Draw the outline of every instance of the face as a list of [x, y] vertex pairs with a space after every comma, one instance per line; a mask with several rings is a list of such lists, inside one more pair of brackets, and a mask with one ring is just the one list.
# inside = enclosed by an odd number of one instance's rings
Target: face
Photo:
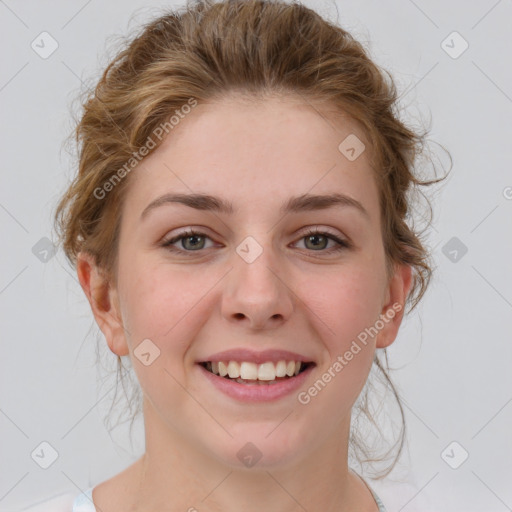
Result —
[[[228, 98], [209, 104], [200, 104], [177, 125], [163, 144], [132, 172], [122, 214], [116, 289], [109, 291], [115, 313], [107, 316], [102, 325], [111, 349], [119, 354], [129, 354], [144, 394], [146, 429], [166, 430], [170, 439], [188, 443], [203, 454], [232, 466], [242, 466], [239, 450], [251, 441], [263, 456], [259, 464], [272, 466], [296, 462], [345, 436], [350, 420], [350, 411], [368, 376], [376, 346], [385, 346], [393, 341], [402, 315], [398, 312], [377, 331], [367, 331], [407, 292], [406, 272], [387, 280], [380, 224], [378, 190], [368, 160], [369, 145], [358, 125], [344, 117], [329, 121], [315, 109], [291, 98], [273, 99], [258, 103]], [[356, 159], [349, 160], [337, 147], [351, 133], [363, 141], [367, 149]], [[158, 199], [168, 194], [207, 195], [218, 201], [197, 200], [187, 203]], [[245, 384], [213, 373], [231, 361], [236, 362], [227, 368], [235, 378], [240, 365]], [[295, 361], [300, 374], [274, 378], [284, 365], [295, 374]], [[303, 196], [334, 196], [339, 200], [320, 200]], [[215, 208], [221, 203], [232, 209]]]

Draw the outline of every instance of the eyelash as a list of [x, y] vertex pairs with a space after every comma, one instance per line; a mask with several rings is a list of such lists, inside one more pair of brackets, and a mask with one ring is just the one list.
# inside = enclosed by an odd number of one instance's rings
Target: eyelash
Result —
[[[350, 242], [341, 239], [330, 233], [316, 229], [312, 229], [304, 234], [298, 239], [301, 240], [310, 236], [319, 235], [323, 236], [336, 242], [338, 245], [329, 249], [317, 251], [310, 250], [309, 252], [320, 252], [326, 254], [336, 253], [351, 248], [352, 244]], [[201, 252], [201, 250], [193, 251], [182, 249], [178, 249], [171, 246], [176, 242], [189, 237], [196, 236], [208, 238], [212, 239], [204, 233], [199, 232], [192, 229], [190, 229], [170, 239], [162, 242], [161, 246], [172, 252], [183, 253], [188, 253]]]

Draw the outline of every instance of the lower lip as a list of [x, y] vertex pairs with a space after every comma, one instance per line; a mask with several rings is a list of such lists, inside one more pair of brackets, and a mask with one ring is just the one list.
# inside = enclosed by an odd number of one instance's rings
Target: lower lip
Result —
[[202, 365], [198, 364], [201, 371], [210, 382], [220, 391], [230, 397], [243, 402], [257, 402], [274, 401], [291, 394], [297, 391], [308, 377], [314, 366], [313, 364], [296, 376], [271, 384], [241, 384], [235, 381], [216, 375], [205, 369]]

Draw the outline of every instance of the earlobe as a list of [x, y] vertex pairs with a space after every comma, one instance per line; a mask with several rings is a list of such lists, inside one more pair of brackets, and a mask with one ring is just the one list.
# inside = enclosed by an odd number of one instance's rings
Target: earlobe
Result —
[[376, 338], [376, 348], [385, 348], [391, 345], [395, 340], [404, 315], [405, 305], [408, 295], [412, 285], [412, 268], [408, 265], [399, 265], [395, 267], [395, 272], [389, 282], [386, 294], [386, 300], [381, 312], [381, 317], [383, 325]]
[[117, 299], [117, 292], [112, 286], [104, 271], [97, 266], [93, 255], [85, 252], [80, 252], [77, 258], [77, 273], [80, 284], [88, 300], [97, 324], [104, 335], [111, 351], [120, 356], [129, 354], [129, 350], [125, 336], [124, 329]]

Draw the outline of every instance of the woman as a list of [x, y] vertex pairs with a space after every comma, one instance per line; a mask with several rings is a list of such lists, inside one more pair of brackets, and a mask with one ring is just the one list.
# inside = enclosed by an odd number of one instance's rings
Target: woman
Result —
[[410, 188], [433, 183], [420, 181], [412, 170], [423, 139], [395, 116], [396, 91], [356, 40], [303, 5], [251, 0], [245, 1], [199, 2], [154, 20], [111, 62], [85, 106], [76, 134], [81, 148], [78, 174], [58, 206], [56, 216], [64, 250], [74, 265], [96, 320], [113, 354], [130, 359], [144, 396], [145, 453], [134, 465], [76, 498], [73, 510], [109, 510], [384, 511], [384, 505], [368, 483], [349, 467], [349, 450], [358, 433], [351, 429], [352, 410], [374, 365], [388, 378], [377, 354], [394, 342], [407, 305], [416, 306], [430, 279], [429, 255], [407, 221]]

